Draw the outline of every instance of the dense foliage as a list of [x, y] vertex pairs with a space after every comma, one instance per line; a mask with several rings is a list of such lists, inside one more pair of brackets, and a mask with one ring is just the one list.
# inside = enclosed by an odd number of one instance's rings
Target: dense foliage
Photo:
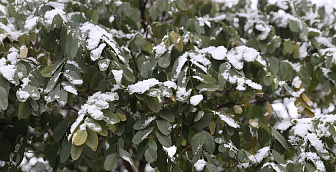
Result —
[[[256, 5], [249, 1], [201, 0], [80, 0], [76, 1], [60, 0], [56, 1], [42, 0], [0, 0], [0, 170], [55, 170], [59, 169], [100, 171], [113, 170], [144, 171], [147, 164], [160, 171], [300, 171], [335, 171], [336, 133], [335, 129], [336, 119], [334, 112], [336, 73], [336, 10], [329, 6], [317, 6], [306, 0], [260, 0]], [[294, 118], [286, 118], [273, 109], [275, 103], [285, 103], [293, 99], [299, 115]]]

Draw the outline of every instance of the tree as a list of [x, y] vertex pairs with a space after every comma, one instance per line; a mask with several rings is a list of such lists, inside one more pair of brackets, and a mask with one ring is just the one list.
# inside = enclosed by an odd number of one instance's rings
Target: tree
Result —
[[[1, 0], [0, 5], [0, 147], [0, 170], [23, 170], [20, 162], [27, 161], [26, 152], [34, 153], [33, 158], [42, 157], [54, 171], [58, 169], [102, 171], [113, 170], [144, 171], [147, 164], [161, 171], [335, 171], [336, 118], [333, 106], [335, 101], [336, 65], [335, 9], [329, 6], [319, 6], [307, 0], [258, 1], [257, 5], [248, 0], [239, 1], [147, 0], [105, 0], [95, 1], [85, 0], [75, 1]], [[281, 103], [292, 99], [300, 115], [296, 118], [286, 118], [273, 109], [276, 102]]]

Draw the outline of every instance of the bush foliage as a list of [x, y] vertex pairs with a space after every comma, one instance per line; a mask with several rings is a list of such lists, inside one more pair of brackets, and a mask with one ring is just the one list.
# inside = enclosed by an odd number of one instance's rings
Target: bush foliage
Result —
[[[0, 169], [14, 171], [22, 167], [21, 162], [27, 160], [27, 152], [33, 153], [35, 157], [43, 157], [54, 170], [58, 169], [99, 171], [112, 170], [144, 171], [147, 164], [160, 171], [306, 171], [335, 171], [335, 142], [336, 138], [334, 109], [336, 76], [336, 40], [335, 9], [330, 6], [319, 6], [307, 0], [288, 0], [274, 1], [260, 0], [256, 5], [248, 0], [237, 1], [209, 0], [98, 0], [56, 1], [42, 0], [0, 0]], [[287, 117], [274, 110], [275, 104], [286, 103], [294, 101], [298, 116]]]

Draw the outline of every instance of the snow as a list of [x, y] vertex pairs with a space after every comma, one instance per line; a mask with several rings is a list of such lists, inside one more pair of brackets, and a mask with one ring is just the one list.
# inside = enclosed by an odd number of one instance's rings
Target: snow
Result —
[[194, 166], [197, 172], [198, 171], [202, 171], [204, 168], [206, 164], [206, 161], [203, 159], [199, 159], [194, 165]]
[[173, 75], [173, 79], [176, 79], [180, 73], [182, 68], [187, 60], [188, 60], [187, 57], [189, 55], [188, 52], [184, 53], [183, 55], [179, 57], [177, 62], [178, 64], [176, 68], [176, 72], [174, 76]]
[[207, 53], [212, 54], [210, 55], [214, 58], [212, 59], [219, 60], [224, 60], [227, 53], [227, 49], [223, 46], [216, 47], [212, 46], [205, 48], [197, 51], [197, 52], [202, 53]]
[[213, 111], [213, 113], [219, 116], [222, 121], [223, 121], [228, 125], [233, 128], [240, 128], [239, 124], [233, 119], [229, 117], [225, 114], [221, 112], [217, 112]]
[[150, 117], [144, 121], [144, 124], [142, 126], [146, 127], [147, 126], [154, 120], [157, 118], [154, 116], [152, 116]]
[[67, 63], [68, 64], [70, 64], [74, 66], [79, 69], [82, 69], [78, 66], [80, 65], [75, 61], [68, 60]]
[[62, 9], [58, 8], [51, 10], [46, 12], [44, 16], [45, 20], [45, 24], [50, 26], [52, 23], [55, 16], [58, 15], [61, 17], [64, 22], [67, 22], [66, 14], [65, 13]]
[[173, 159], [175, 154], [177, 150], [177, 147], [174, 145], [170, 147], [164, 147], [163, 145], [163, 148], [167, 153], [170, 159]]
[[292, 126], [292, 124], [290, 120], [283, 120], [285, 121], [281, 121], [281, 122], [276, 124], [275, 128], [278, 130], [282, 131], [286, 131], [288, 128]]
[[106, 71], [108, 69], [110, 62], [110, 60], [109, 59], [105, 59], [105, 61], [101, 62], [100, 61], [98, 62], [99, 70], [102, 71]]
[[121, 81], [123, 72], [122, 70], [112, 70], [112, 72], [116, 81], [117, 85], [121, 85]]
[[129, 164], [133, 165], [132, 161], [129, 157], [125, 156], [122, 156], [121, 158], [128, 162], [129, 162]]
[[262, 59], [257, 50], [244, 46], [239, 46], [232, 49], [228, 52], [226, 57], [229, 62], [237, 69], [239, 70], [243, 69], [243, 65], [244, 65], [243, 61], [250, 62], [257, 61], [263, 65], [266, 66], [266, 61]]
[[[80, 110], [78, 112], [78, 116], [74, 123], [72, 125], [70, 129], [70, 133], [71, 133], [68, 138], [69, 140], [73, 138], [73, 134], [76, 129], [82, 122], [84, 118], [88, 115], [94, 119], [100, 121], [98, 120], [103, 120], [109, 124], [114, 124], [114, 122], [109, 120], [111, 119], [110, 118], [104, 115], [102, 111], [103, 110], [109, 108], [109, 103], [107, 102], [111, 102], [119, 99], [119, 97], [117, 93], [110, 92], [102, 93], [100, 91], [93, 94], [93, 95], [89, 97], [87, 103], [81, 106]], [[85, 126], [88, 124], [84, 124]]]
[[[83, 84], [83, 80], [81, 79], [76, 79], [72, 77], [69, 73], [74, 71], [66, 70], [63, 74], [71, 84], [75, 85], [79, 85]], [[56, 78], [56, 80], [55, 83], [57, 80]]]
[[36, 26], [37, 23], [39, 18], [37, 17], [30, 16], [26, 19], [25, 23], [25, 27], [24, 25], [25, 29], [30, 30], [35, 26]]
[[91, 50], [97, 47], [104, 33], [104, 30], [101, 28], [91, 23], [87, 22], [80, 27], [81, 32], [84, 33], [88, 32], [88, 35], [89, 39], [87, 39], [87, 49], [90, 50]]
[[232, 84], [237, 84], [237, 85], [236, 89], [242, 91], [246, 90], [246, 88], [244, 86], [245, 84], [252, 88], [257, 90], [261, 90], [262, 88], [262, 86], [260, 84], [256, 83], [251, 80], [244, 77], [240, 77], [235, 75], [230, 75], [229, 71], [231, 68], [231, 66], [228, 62], [226, 65], [226, 70], [221, 74], [225, 80], [227, 80]]
[[292, 85], [296, 88], [300, 88], [302, 82], [299, 76], [296, 76], [293, 80]]
[[307, 159], [314, 163], [316, 167], [317, 170], [323, 172], [321, 171], [325, 171], [325, 167], [323, 162], [322, 162], [320, 158], [316, 153], [310, 152], [304, 152], [300, 154], [301, 161], [303, 159]]
[[114, 15], [113, 17], [112, 15], [109, 19], [109, 22], [112, 23], [115, 19]]
[[128, 86], [128, 91], [129, 89], [130, 94], [139, 93], [137, 94], [142, 94], [147, 91], [152, 87], [157, 85], [161, 83], [156, 79], [154, 78], [152, 78], [145, 80], [137, 82], [139, 83], [133, 84]]
[[9, 54], [7, 56], [7, 61], [11, 63], [9, 64], [16, 65], [17, 61], [18, 63], [19, 52], [18, 54], [19, 50], [17, 48], [11, 47], [9, 50]]
[[23, 101], [20, 102], [25, 102], [30, 96], [30, 95], [27, 91], [19, 90], [16, 92], [17, 97]]
[[155, 50], [156, 56], [157, 57], [161, 57], [166, 51], [167, 50], [164, 44], [162, 43], [158, 45], [153, 47], [154, 52]]
[[195, 95], [191, 97], [190, 98], [190, 104], [194, 105], [192, 106], [197, 106], [203, 99], [204, 98], [202, 94], [198, 94], [200, 95]]
[[272, 21], [276, 23], [276, 25], [278, 25], [280, 27], [286, 28], [290, 20], [293, 20], [298, 22], [301, 27], [301, 21], [297, 18], [288, 13], [287, 13], [283, 10], [279, 9], [281, 10], [278, 10], [278, 12], [271, 12], [271, 15], [273, 15], [273, 18], [271, 18]]
[[[0, 34], [0, 42], [2, 42], [4, 38], [6, 38], [7, 37], [11, 40], [17, 41], [20, 36], [23, 35], [23, 32], [19, 31], [17, 31], [14, 25], [10, 23], [9, 23], [6, 25], [4, 25], [1, 21], [0, 24], [0, 28], [4, 29], [7, 32], [3, 34]], [[3, 36], [4, 34], [4, 37]]]
[[278, 165], [272, 162], [268, 162], [264, 164], [263, 163], [262, 169], [268, 166], [270, 166], [277, 172], [282, 172], [282, 170], [279, 170], [281, 169], [277, 166]]
[[171, 81], [165, 81], [163, 84], [164, 86], [168, 88], [172, 88], [176, 89], [177, 87], [176, 83]]
[[101, 58], [101, 54], [106, 45], [107, 44], [103, 43], [101, 44], [95, 49], [91, 51], [91, 60], [94, 61], [95, 61]]
[[75, 95], [78, 95], [77, 91], [75, 87], [70, 85], [63, 85], [63, 82], [62, 85], [65, 91], [66, 91]]
[[182, 102], [186, 100], [190, 95], [192, 90], [190, 89], [187, 91], [185, 87], [177, 87], [176, 96], [176, 98], [177, 100]]
[[0, 73], [5, 79], [9, 81], [13, 84], [15, 84], [14, 75], [15, 77], [16, 70], [16, 66], [12, 65], [6, 65], [8, 66], [4, 66], [0, 67]]
[[259, 164], [269, 153], [270, 148], [268, 147], [264, 147], [260, 149], [259, 149], [257, 153], [255, 155], [251, 155], [247, 157], [251, 160], [252, 164]]

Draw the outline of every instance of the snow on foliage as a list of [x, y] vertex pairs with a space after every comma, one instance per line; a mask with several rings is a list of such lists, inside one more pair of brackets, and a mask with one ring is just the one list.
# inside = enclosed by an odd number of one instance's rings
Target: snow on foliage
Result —
[[[49, 162], [31, 157], [27, 166], [20, 165], [21, 170], [28, 171], [39, 162], [48, 163], [54, 171], [68, 169], [68, 164], [74, 164], [71, 168], [92, 170], [101, 169], [112, 171], [116, 169], [139, 168], [146, 162], [158, 171], [187, 171], [191, 169], [198, 171], [258, 171], [267, 170], [282, 171], [299, 168], [305, 171], [335, 171], [336, 118], [334, 114], [336, 75], [336, 41], [335, 7], [320, 4], [314, 5], [308, 0], [268, 0], [263, 2], [230, 0], [198, 1], [172, 0], [134, 1], [78, 1], [60, 0], [56, 1], [20, 0], [13, 2], [0, 0], [0, 118], [1, 128], [0, 145], [7, 148], [0, 157], [0, 167], [9, 168], [19, 165], [28, 151], [34, 152], [35, 156], [43, 157]], [[295, 119], [291, 118], [283, 119], [284, 114], [279, 114], [275, 104], [288, 104], [288, 99], [297, 110]]]

